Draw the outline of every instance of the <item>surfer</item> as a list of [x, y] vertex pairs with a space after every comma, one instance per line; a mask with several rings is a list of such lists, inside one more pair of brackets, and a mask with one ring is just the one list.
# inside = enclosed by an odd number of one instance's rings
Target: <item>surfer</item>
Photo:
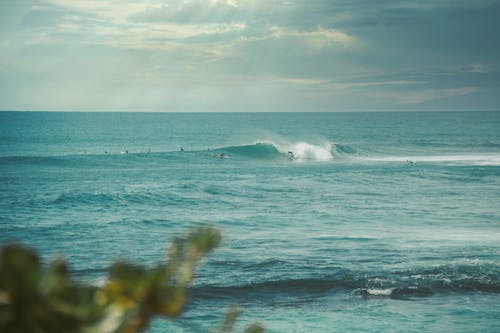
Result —
[[181, 147], [180, 150], [182, 153], [184, 151], [183, 147]]
[[212, 155], [215, 157], [217, 157], [222, 159], [225, 158], [230, 157], [223, 152], [220, 153], [216, 153]]
[[292, 151], [288, 151], [287, 158], [289, 160], [293, 160], [295, 157], [293, 152]]

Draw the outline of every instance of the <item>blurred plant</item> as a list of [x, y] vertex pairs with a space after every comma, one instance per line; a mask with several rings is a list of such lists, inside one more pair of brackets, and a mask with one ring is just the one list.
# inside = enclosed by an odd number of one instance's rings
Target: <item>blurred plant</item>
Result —
[[[212, 330], [211, 333], [228, 333], [233, 332], [237, 319], [241, 313], [241, 311], [236, 305], [232, 305], [227, 312], [223, 322], [220, 328], [215, 330]], [[263, 333], [264, 331], [263, 327], [258, 324], [253, 323], [244, 330], [244, 333]]]
[[[174, 239], [167, 252], [167, 261], [150, 269], [123, 262], [116, 263], [111, 267], [108, 282], [102, 287], [81, 284], [72, 280], [67, 264], [61, 259], [55, 260], [47, 266], [42, 265], [36, 253], [30, 249], [14, 244], [5, 245], [0, 252], [0, 332], [17, 333], [39, 332], [44, 333], [74, 332], [91, 333], [132, 333], [145, 331], [153, 317], [160, 316], [171, 319], [182, 313], [186, 300], [186, 290], [192, 280], [196, 264], [209, 252], [220, 244], [221, 238], [220, 232], [212, 228], [200, 228], [189, 233], [187, 237]], [[228, 332], [232, 330], [237, 316], [229, 311], [220, 332]], [[253, 333], [264, 331], [259, 325], [252, 325], [244, 332]]]

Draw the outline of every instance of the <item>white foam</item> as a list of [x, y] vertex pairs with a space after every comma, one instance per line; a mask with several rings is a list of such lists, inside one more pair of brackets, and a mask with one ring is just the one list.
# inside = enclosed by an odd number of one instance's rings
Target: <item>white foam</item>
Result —
[[320, 145], [314, 145], [304, 142], [298, 142], [300, 143], [293, 144], [290, 151], [292, 151], [298, 160], [305, 160], [324, 161], [328, 161], [333, 159], [333, 155], [331, 153], [331, 144], [327, 143]]
[[451, 164], [474, 165], [489, 165], [493, 166], [500, 165], [500, 154], [490, 153], [492, 154], [473, 154], [441, 155], [419, 156], [390, 156], [368, 157], [361, 158], [362, 160], [372, 162], [406, 162], [410, 161], [414, 163], [440, 163]]
[[393, 290], [392, 288], [387, 288], [389, 289], [367, 289], [366, 292], [371, 295], [376, 296], [389, 296], [392, 294]]
[[280, 152], [284, 154], [291, 152], [293, 153], [295, 161], [329, 161], [333, 159], [333, 156], [331, 150], [333, 145], [329, 142], [324, 142], [320, 144], [313, 144], [305, 142], [278, 142], [263, 140], [265, 141], [258, 141], [261, 143], [265, 143], [273, 145]]

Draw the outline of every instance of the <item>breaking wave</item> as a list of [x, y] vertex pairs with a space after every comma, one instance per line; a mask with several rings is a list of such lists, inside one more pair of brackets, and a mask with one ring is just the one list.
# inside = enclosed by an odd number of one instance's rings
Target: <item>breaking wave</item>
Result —
[[241, 156], [249, 158], [277, 160], [280, 159], [288, 158], [290, 153], [293, 153], [293, 161], [314, 161], [321, 162], [333, 160], [336, 154], [349, 154], [357, 152], [354, 149], [346, 145], [334, 144], [330, 142], [324, 142], [320, 144], [314, 144], [306, 142], [279, 143], [271, 141], [263, 141], [252, 144], [246, 145], [230, 146], [217, 149], [217, 151], [221, 151], [233, 155]]
[[[317, 162], [330, 161], [343, 155], [357, 153], [355, 149], [349, 146], [325, 141], [321, 143], [312, 143], [303, 141], [293, 142], [263, 140], [248, 144], [221, 147], [209, 151], [217, 155], [222, 152], [231, 156], [236, 156], [250, 159], [271, 160], [283, 160], [290, 159], [290, 151], [293, 155], [292, 161], [306, 162], [304, 161]], [[155, 162], [162, 163], [167, 160], [194, 159], [207, 154], [207, 150], [185, 150], [181, 151], [161, 151], [152, 153], [132, 152], [125, 154], [118, 153], [78, 154], [51, 156], [0, 156], [0, 163], [33, 166], [51, 166], [80, 167], [82, 164], [111, 166], [118, 168], [122, 165], [130, 165], [135, 163], [139, 165], [148, 164]]]
[[223, 286], [205, 285], [192, 288], [191, 292], [194, 298], [208, 299], [227, 298], [253, 300], [260, 300], [264, 297], [287, 296], [295, 297], [300, 296], [320, 297], [332, 292], [345, 291], [365, 297], [383, 297], [399, 299], [408, 299], [418, 297], [428, 297], [436, 294], [478, 292], [497, 294], [500, 293], [500, 266], [492, 264], [483, 264], [479, 265], [446, 265], [433, 268], [399, 272], [387, 272], [378, 276], [366, 276], [357, 272], [346, 272], [340, 273], [336, 276], [330, 276], [294, 279], [289, 279], [266, 281], [230, 286]]

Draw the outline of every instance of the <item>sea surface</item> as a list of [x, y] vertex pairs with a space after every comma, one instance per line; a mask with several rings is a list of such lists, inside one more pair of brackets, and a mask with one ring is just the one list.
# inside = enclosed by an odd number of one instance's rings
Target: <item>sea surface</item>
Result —
[[223, 233], [223, 245], [210, 255], [198, 271], [190, 292], [191, 300], [186, 312], [177, 321], [156, 320], [148, 332], [206, 332], [219, 325], [228, 306], [238, 303], [243, 311], [237, 327], [253, 322], [263, 323], [268, 332], [500, 332], [500, 112], [354, 113], [96, 113], [0, 112], [0, 245], [15, 240], [37, 249], [45, 260], [61, 254], [69, 261], [76, 280], [99, 284], [106, 280], [106, 268], [118, 258], [149, 266], [163, 260], [167, 242], [199, 225], [216, 225]]

